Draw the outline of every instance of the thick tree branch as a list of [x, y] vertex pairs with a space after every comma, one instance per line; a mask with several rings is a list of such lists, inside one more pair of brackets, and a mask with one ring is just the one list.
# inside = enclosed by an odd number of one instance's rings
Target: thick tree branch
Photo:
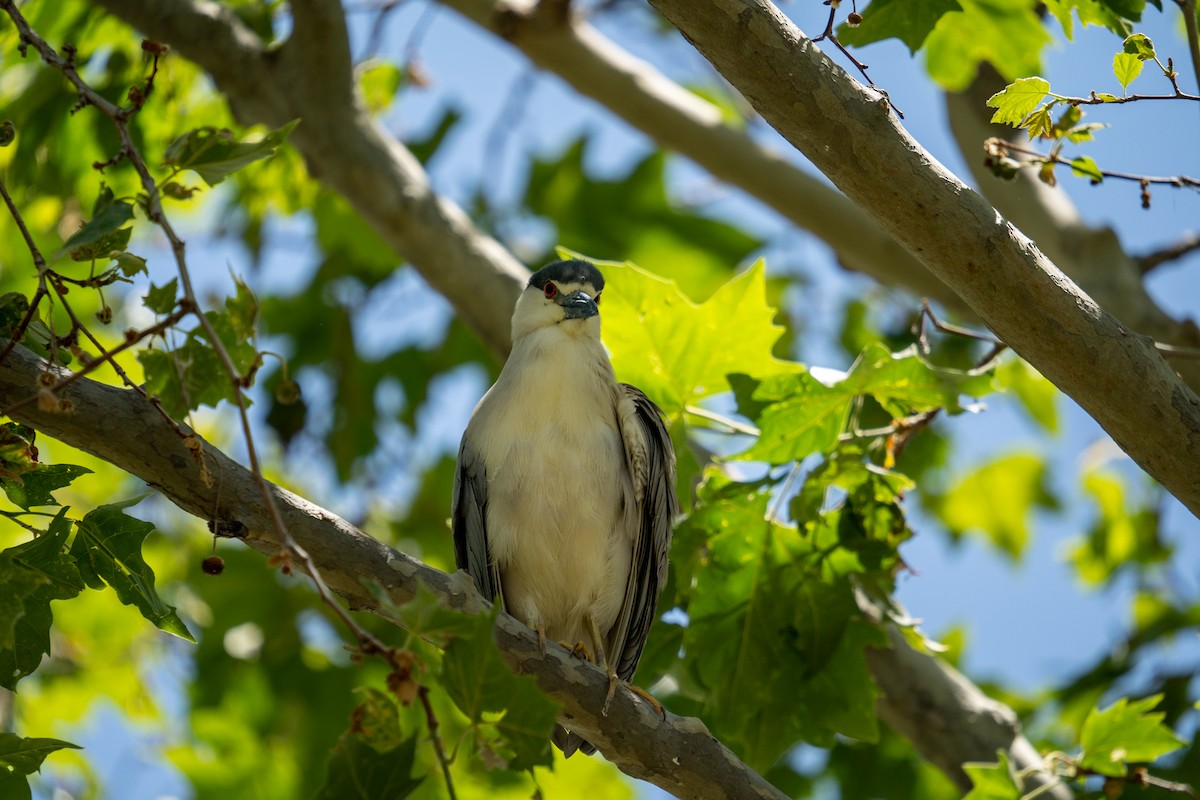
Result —
[[[719, 179], [748, 193], [831, 246], [842, 266], [963, 310], [962, 300], [845, 196], [802, 170], [747, 134], [724, 123], [719, 109], [668, 78], [650, 64], [631, 55], [580, 18], [547, 13], [535, 0], [440, 0], [445, 5], [519, 48], [536, 66], [553, 73], [662, 145], [687, 157]], [[1191, 320], [1178, 321], [1162, 311], [1144, 289], [1133, 260], [1125, 254], [1111, 229], [1093, 229], [1080, 219], [1067, 197], [1024, 172], [1016, 183], [997, 180], [983, 165], [981, 143], [1001, 126], [988, 126], [985, 100], [1005, 85], [985, 64], [984, 74], [966, 93], [949, 96], [950, 120], [976, 182], [987, 197], [1098, 303], [1130, 327], [1159, 341], [1185, 347], [1200, 347], [1200, 331]], [[1200, 388], [1200, 365], [1184, 365], [1180, 371], [1194, 389]]]
[[[508, 615], [500, 614], [494, 633], [508, 664], [517, 672], [533, 675], [545, 694], [563, 705], [559, 716], [593, 743], [625, 773], [650, 782], [679, 797], [724, 800], [728, 798], [785, 798], [712, 736], [699, 720], [667, 714], [665, 718], [628, 690], [620, 690], [605, 715], [600, 714], [608, 689], [607, 673], [550, 642], [543, 657], [535, 633]], [[214, 479], [206, 486], [195, 459], [152, 405], [135, 392], [79, 378], [60, 392], [74, 403], [74, 414], [40, 412], [33, 403], [13, 412], [14, 419], [142, 478], [183, 510], [227, 529], [247, 530], [244, 542], [267, 556], [279, 551], [283, 544], [265, 508], [254, 475], [206, 443], [203, 456]], [[464, 572], [447, 575], [371, 538], [337, 516], [279, 487], [270, 487], [292, 537], [307, 552], [330, 588], [356, 609], [377, 613], [404, 627], [403, 608], [396, 609], [397, 619], [384, 610], [370, 587], [383, 587], [392, 603], [402, 606], [424, 588], [447, 608], [476, 614], [487, 607]], [[23, 347], [15, 347], [0, 367], [0, 406], [8, 406], [35, 392], [40, 373], [55, 369]]]
[[[650, 782], [682, 798], [783, 798], [779, 793], [717, 741], [699, 720], [667, 714], [665, 719], [629, 691], [619, 691], [606, 716], [599, 713], [609, 686], [605, 672], [551, 643], [542, 657], [535, 633], [506, 614], [500, 614], [494, 635], [511, 668], [535, 676], [543, 692], [562, 704], [561, 717], [593, 743], [625, 773]], [[30, 404], [13, 413], [13, 418], [71, 446], [94, 455], [142, 479], [188, 513], [217, 524], [218, 529], [247, 531], [244, 542], [269, 557], [283, 545], [267, 512], [254, 475], [206, 443], [203, 457], [215, 480], [206, 486], [195, 459], [157, 410], [139, 394], [83, 378], [68, 384], [60, 393], [75, 404], [73, 414], [47, 413]], [[890, 648], [871, 651], [868, 664], [886, 694], [879, 713], [962, 786], [962, 761], [993, 760], [998, 749], [1008, 750], [1018, 768], [1036, 767], [1040, 759], [1020, 733], [1015, 715], [933, 657], [912, 650], [898, 635]], [[463, 571], [449, 576], [377, 541], [337, 516], [281, 488], [271, 487], [292, 538], [305, 549], [330, 588], [356, 609], [376, 613], [403, 627], [403, 609], [383, 610], [371, 586], [383, 587], [393, 604], [402, 605], [424, 588], [447, 608], [476, 614], [486, 606]], [[39, 374], [55, 369], [23, 347], [16, 347], [0, 365], [0, 406], [9, 406], [35, 391]]]
[[496, 354], [504, 356], [509, 346], [511, 308], [528, 272], [503, 246], [474, 227], [462, 209], [432, 193], [425, 172], [412, 154], [376, 127], [351, 91], [348, 41], [341, 6], [336, 0], [309, 0], [293, 4], [295, 34], [278, 49], [268, 51], [229, 9], [205, 0], [94, 0], [152, 38], [164, 42], [208, 71], [228, 100], [236, 116], [245, 124], [262, 123], [276, 127], [298, 118], [302, 121], [290, 138], [303, 155], [312, 174], [345, 197], [368, 224], [420, 272], [428, 283], [453, 302], [459, 315]]
[[836, 184], [963, 298], [994, 332], [1089, 413], [1136, 462], [1195, 514], [1200, 514], [1200, 475], [1192, 466], [1200, 461], [1200, 400], [1158, 354], [1149, 338], [1134, 332], [1107, 313], [1052, 264], [1034, 244], [938, 162], [904, 130], [892, 114], [885, 99], [859, 85], [815, 47], [776, 7], [765, 0], [714, 0], [700, 4], [682, 0], [651, 0], [651, 4], [666, 16], [754, 106], [758, 112]]
[[555, 73], [579, 93], [593, 99], [662, 146], [687, 157], [719, 179], [741, 189], [830, 245], [842, 265], [891, 285], [899, 285], [952, 306], [963, 306], [959, 298], [843, 195], [739, 130], [727, 125], [715, 106], [671, 80], [650, 64], [631, 55], [583, 20], [549, 12], [534, 0], [440, 0], [445, 5], [517, 47], [539, 68]]

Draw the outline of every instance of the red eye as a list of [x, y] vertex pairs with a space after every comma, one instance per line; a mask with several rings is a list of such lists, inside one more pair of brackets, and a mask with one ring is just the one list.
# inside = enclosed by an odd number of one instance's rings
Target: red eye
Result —
[[553, 283], [548, 280], [544, 287], [544, 296], [549, 299], [555, 297], [558, 292], [558, 287]]

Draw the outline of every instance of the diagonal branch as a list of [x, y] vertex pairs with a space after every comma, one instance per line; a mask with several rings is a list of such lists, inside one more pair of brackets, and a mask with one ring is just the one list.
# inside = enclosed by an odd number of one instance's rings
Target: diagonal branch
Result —
[[[786, 798], [731, 753], [695, 718], [664, 716], [623, 688], [602, 715], [609, 684], [605, 671], [548, 642], [544, 658], [535, 633], [508, 615], [500, 614], [495, 629], [495, 638], [510, 668], [535, 677], [544, 693], [563, 705], [559, 716], [593, 743], [625, 773], [650, 782], [679, 797], [718, 800], [729, 798]], [[64, 384], [61, 395], [74, 403], [74, 414], [41, 412], [33, 404], [14, 410], [12, 418], [138, 476], [185, 511], [211, 522], [214, 529], [245, 531], [244, 542], [269, 557], [285, 545], [265, 506], [254, 475], [205, 442], [204, 461], [218, 478], [207, 486], [199, 474], [200, 467], [171, 428], [150, 403], [134, 392], [81, 378]], [[425, 589], [447, 608], [476, 614], [487, 607], [464, 572], [447, 575], [371, 538], [337, 516], [273, 484], [270, 489], [292, 539], [306, 551], [331, 590], [345, 599], [352, 609], [374, 612], [403, 627], [405, 623], [382, 609], [372, 587], [381, 587], [398, 607]], [[20, 345], [0, 365], [0, 406], [10, 405], [34, 392], [39, 374], [49, 370], [65, 380], [71, 373], [51, 366]]]
[[[494, 636], [510, 668], [534, 676], [543, 692], [563, 705], [560, 716], [627, 774], [650, 782], [679, 797], [706, 800], [783, 798], [782, 794], [734, 756], [695, 718], [661, 715], [626, 690], [619, 691], [605, 716], [601, 712], [609, 686], [605, 672], [550, 642], [543, 658], [535, 633], [508, 615], [500, 614]], [[74, 404], [74, 414], [42, 412], [34, 404], [13, 412], [13, 419], [140, 477], [183, 510], [210, 522], [214, 531], [243, 531], [245, 543], [267, 556], [279, 551], [283, 543], [265, 507], [254, 475], [205, 442], [203, 463], [218, 477], [208, 485], [199, 476], [199, 466], [166, 420], [139, 394], [83, 378], [64, 384], [61, 394]], [[912, 649], [896, 633], [889, 648], [870, 651], [869, 667], [885, 693], [879, 712], [888, 723], [911, 739], [964, 790], [970, 786], [960, 766], [964, 761], [994, 761], [996, 750], [1007, 750], [1016, 768], [1037, 770], [1041, 759], [1020, 732], [1015, 714], [938, 659]], [[402, 605], [424, 589], [448, 609], [474, 613], [486, 607], [465, 573], [442, 573], [369, 537], [336, 515], [272, 484], [270, 489], [292, 539], [307, 552], [330, 588], [354, 609], [374, 613], [404, 627], [403, 609], [383, 610], [372, 587], [382, 587], [393, 605]], [[18, 345], [0, 365], [0, 406], [12, 404], [33, 392], [39, 375], [48, 370], [70, 376]]]
[[421, 273], [425, 280], [453, 303], [458, 314], [495, 353], [502, 355], [508, 351], [510, 311], [528, 272], [503, 246], [477, 229], [459, 207], [432, 193], [427, 176], [415, 156], [375, 126], [351, 89], [347, 32], [340, 4], [334, 0], [306, 0], [292, 4], [296, 34], [277, 49], [269, 50], [228, 8], [206, 0], [94, 0], [99, 5], [200, 65], [212, 76], [240, 122], [278, 127], [299, 117], [302, 121], [289, 138], [305, 158], [311, 174], [345, 197], [367, 223]]
[[[1195, 514], [1200, 514], [1200, 480], [1192, 466], [1200, 460], [1200, 400], [1158, 354], [1149, 338], [1131, 331], [1095, 303], [1022, 234], [938, 162], [901, 127], [885, 102], [859, 85], [815, 47], [792, 22], [767, 0], [714, 0], [700, 4], [682, 0], [650, 0], [767, 121], [964, 300], [1000, 338], [1085, 409], [1136, 462]], [[862, 166], [862, 153], [871, 153], [871, 169]]]
[[916, 293], [955, 306], [963, 306], [954, 294], [846, 197], [743, 132], [725, 123], [719, 109], [625, 50], [583, 20], [550, 13], [533, 0], [439, 0], [447, 6], [521, 50], [538, 67], [558, 75], [582, 95], [590, 97], [664, 147], [689, 158], [717, 178], [739, 188], [830, 245], [842, 265], [886, 283], [903, 285]]
[[[686, 157], [722, 181], [739, 188], [826, 242], [844, 267], [965, 311], [962, 300], [847, 197], [742, 131], [724, 122], [720, 110], [623, 49], [577, 15], [548, 14], [535, 0], [439, 0], [471, 21], [512, 44], [539, 68], [551, 72], [663, 146]], [[1066, 196], [1036, 181], [1001, 182], [983, 168], [978, 145], [997, 133], [976, 118], [986, 99], [1005, 85], [981, 79], [968, 95], [951, 95], [950, 121], [960, 142], [971, 142], [964, 155], [986, 196], [1049, 255], [1053, 261], [1103, 307], [1134, 330], [1175, 346], [1200, 346], [1200, 332], [1190, 320], [1176, 320], [1162, 310], [1142, 285], [1139, 274], [1110, 229], [1092, 230], [1061, 202]], [[1182, 368], [1181, 373], [1191, 386], [1200, 390], [1200, 368]]]

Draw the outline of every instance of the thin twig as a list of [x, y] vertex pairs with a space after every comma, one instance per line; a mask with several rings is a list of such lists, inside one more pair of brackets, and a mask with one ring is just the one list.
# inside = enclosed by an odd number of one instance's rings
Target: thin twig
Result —
[[429, 688], [422, 684], [418, 689], [418, 696], [425, 710], [427, 724], [436, 758], [442, 770], [448, 794], [450, 800], [456, 800], [456, 795], [450, 769], [450, 762], [446, 755], [439, 731], [439, 724], [429, 699]]
[[1135, 258], [1138, 267], [1141, 275], [1145, 276], [1158, 267], [1162, 265], [1182, 258], [1197, 250], [1200, 250], [1200, 234], [1193, 232], [1188, 232], [1177, 242], [1160, 249]]
[[[82, 365], [80, 369], [59, 380], [51, 386], [47, 387], [52, 394], [56, 394], [97, 369], [106, 362], [145, 339], [160, 334], [193, 312], [190, 306], [183, 306], [171, 315], [156, 324], [141, 331], [135, 331], [128, 333], [125, 341], [108, 353], [108, 358], [94, 360]], [[37, 395], [33, 394], [15, 403], [0, 411], [0, 416], [10, 416], [15, 411], [37, 400]]]
[[734, 432], [754, 436], [761, 435], [761, 430], [750, 424], [742, 422], [701, 407], [689, 404], [684, 407], [685, 412], [695, 416], [715, 422], [725, 426]]
[[904, 119], [904, 114], [894, 103], [887, 92], [876, 85], [867, 73], [869, 66], [861, 62], [842, 45], [833, 30], [838, 7], [838, 3], [827, 0], [825, 4], [830, 6], [830, 13], [825, 30], [818, 36], [811, 40], [814, 44], [829, 39], [856, 68], [870, 87], [882, 95], [889, 105], [899, 118]]
[[[1072, 162], [1054, 153], [1043, 153], [1034, 149], [993, 137], [984, 142], [985, 150], [992, 155], [1002, 155], [1012, 152], [1032, 157], [1031, 164], [1051, 162], [1072, 167]], [[1098, 173], [1106, 177], [1137, 182], [1144, 187], [1151, 184], [1161, 184], [1181, 188], [1200, 189], [1200, 180], [1186, 176], [1158, 177], [1098, 169]]]

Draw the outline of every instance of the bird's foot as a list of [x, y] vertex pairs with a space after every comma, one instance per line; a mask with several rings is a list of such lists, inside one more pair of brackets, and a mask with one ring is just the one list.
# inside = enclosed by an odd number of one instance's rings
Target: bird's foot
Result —
[[545, 658], [546, 650], [546, 641], [545, 632], [543, 626], [539, 624], [536, 627], [536, 631], [538, 642], [539, 657], [543, 659]]
[[596, 662], [586, 645], [581, 641], [575, 643], [573, 646], [566, 642], [560, 642], [560, 645], [569, 651], [573, 656], [594, 663]]
[[602, 716], [607, 717], [610, 704], [614, 697], [617, 687], [621, 681], [615, 670], [610, 665], [607, 670], [609, 683], [608, 689], [604, 703], [601, 710]]
[[620, 679], [614, 672], [609, 672], [609, 687], [605, 702], [602, 708], [602, 715], [607, 717], [607, 712], [618, 685], [623, 685], [631, 692], [645, 701], [666, 720], [666, 709], [657, 699], [646, 690], [636, 685]]
[[667, 715], [665, 708], [660, 701], [659, 701], [645, 689], [631, 683], [626, 683], [626, 687], [633, 693], [639, 696], [654, 708], [665, 720]]

